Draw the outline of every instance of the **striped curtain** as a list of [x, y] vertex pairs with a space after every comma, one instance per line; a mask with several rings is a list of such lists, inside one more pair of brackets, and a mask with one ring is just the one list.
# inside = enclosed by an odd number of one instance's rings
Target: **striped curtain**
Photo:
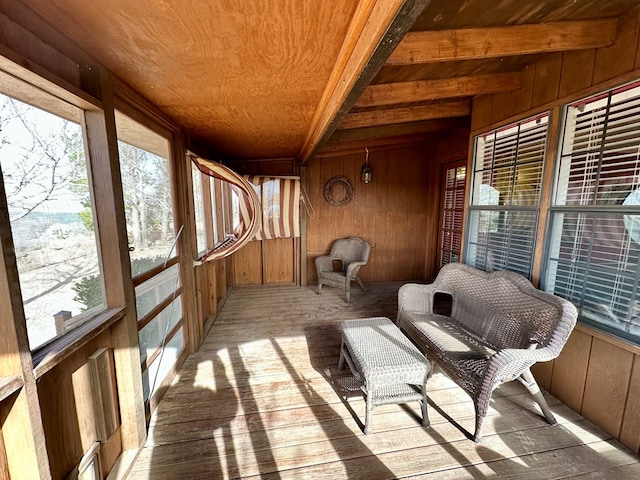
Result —
[[[300, 237], [300, 212], [299, 208], [300, 194], [300, 177], [249, 176], [245, 174], [244, 178], [252, 185], [262, 204], [262, 220], [254, 238], [256, 240], [264, 240], [280, 238]], [[241, 203], [241, 218], [246, 214]]]
[[254, 237], [260, 228], [261, 212], [260, 200], [252, 184], [248, 183], [244, 178], [235, 172], [219, 163], [189, 155], [191, 159], [202, 173], [229, 183], [238, 195], [241, 213], [241, 223], [233, 235], [226, 239], [202, 259], [208, 261], [220, 259], [230, 255], [238, 250]]

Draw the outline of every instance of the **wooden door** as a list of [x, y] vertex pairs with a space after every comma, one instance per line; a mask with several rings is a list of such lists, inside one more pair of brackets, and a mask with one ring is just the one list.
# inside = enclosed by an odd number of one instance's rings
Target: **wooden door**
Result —
[[438, 244], [438, 268], [452, 262], [457, 262], [461, 261], [460, 255], [462, 242], [463, 229], [464, 204], [466, 181], [466, 158], [453, 162], [443, 164], [441, 168], [441, 189]]

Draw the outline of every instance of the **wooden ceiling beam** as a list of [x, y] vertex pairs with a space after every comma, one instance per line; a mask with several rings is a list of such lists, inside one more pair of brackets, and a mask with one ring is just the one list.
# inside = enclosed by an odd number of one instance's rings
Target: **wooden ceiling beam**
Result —
[[471, 108], [471, 104], [469, 99], [456, 100], [425, 105], [389, 109], [375, 110], [348, 114], [339, 126], [339, 130], [377, 126], [421, 121], [442, 118], [446, 118], [466, 116], [470, 115]]
[[365, 88], [385, 62], [391, 52], [428, 4], [430, 0], [361, 0], [351, 22], [331, 76], [324, 91], [299, 154], [301, 164], [306, 163], [313, 155], [314, 151], [327, 141]]
[[387, 125], [365, 128], [359, 128], [344, 130], [337, 130], [331, 137], [325, 146], [348, 142], [352, 142], [358, 140], [369, 140], [379, 138], [406, 135], [418, 135], [429, 133], [447, 131], [466, 127], [470, 127], [470, 117], [455, 117], [453, 118], [447, 118], [428, 120], [417, 122]]
[[451, 30], [408, 32], [388, 60], [386, 65], [405, 65], [486, 58], [605, 47], [615, 43], [617, 28], [617, 19], [600, 19], [596, 20], [572, 21], [485, 28], [471, 28]]
[[359, 107], [369, 107], [428, 101], [443, 98], [452, 98], [513, 91], [522, 88], [522, 72], [509, 72], [505, 73], [487, 74], [431, 80], [370, 85], [365, 90], [354, 106]]

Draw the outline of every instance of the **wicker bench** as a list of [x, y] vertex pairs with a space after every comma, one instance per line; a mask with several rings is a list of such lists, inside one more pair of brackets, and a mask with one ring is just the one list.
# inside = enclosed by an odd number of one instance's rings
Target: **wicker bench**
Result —
[[345, 359], [354, 376], [361, 382], [366, 401], [366, 408], [364, 433], [369, 434], [371, 430], [371, 418], [373, 408], [378, 405], [416, 401], [421, 402], [423, 417], [422, 425], [429, 426], [426, 403], [426, 383], [429, 371], [429, 364], [421, 353], [402, 333], [390, 319], [383, 317], [347, 320], [341, 322], [342, 336], [342, 344], [338, 368], [343, 369]]
[[517, 379], [525, 385], [540, 407], [549, 424], [557, 423], [529, 369], [534, 363], [548, 361], [558, 356], [576, 322], [577, 311], [571, 303], [554, 295], [537, 290], [524, 276], [505, 271], [488, 273], [463, 264], [455, 263], [444, 266], [431, 285], [405, 284], [398, 292], [398, 311], [397, 324], [419, 347], [431, 362], [435, 363], [473, 399], [476, 413], [474, 441], [480, 442], [482, 423], [487, 412], [492, 393], [500, 384]]

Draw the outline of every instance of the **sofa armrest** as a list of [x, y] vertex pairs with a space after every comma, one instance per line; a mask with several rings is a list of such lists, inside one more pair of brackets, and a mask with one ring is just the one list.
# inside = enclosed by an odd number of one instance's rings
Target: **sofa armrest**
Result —
[[332, 271], [333, 269], [332, 260], [333, 262], [333, 257], [326, 255], [316, 257], [315, 261], [316, 269], [318, 273], [326, 271]]
[[516, 379], [533, 365], [538, 362], [543, 362], [551, 360], [557, 356], [553, 352], [553, 350], [547, 347], [543, 348], [535, 348], [537, 344], [533, 344], [527, 349], [514, 349], [510, 348], [501, 350], [497, 352], [490, 358], [486, 367], [483, 379], [481, 383], [483, 391], [489, 388], [488, 392], [491, 392], [494, 388], [502, 383]]
[[354, 280], [356, 277], [360, 268], [366, 264], [366, 262], [363, 262], [355, 261], [348, 264], [346, 270], [346, 277], [349, 279]]
[[432, 284], [427, 285], [410, 283], [400, 287], [398, 294], [398, 315], [399, 317], [402, 311], [407, 311], [419, 313], [433, 313], [433, 297], [436, 292], [443, 291]]
[[537, 362], [543, 362], [551, 360], [557, 357], [557, 355], [553, 353], [552, 349], [548, 347], [541, 348], [537, 348], [537, 344], [533, 343], [526, 349], [519, 349], [509, 348], [501, 350], [497, 355], [500, 355], [507, 359], [514, 361]]

